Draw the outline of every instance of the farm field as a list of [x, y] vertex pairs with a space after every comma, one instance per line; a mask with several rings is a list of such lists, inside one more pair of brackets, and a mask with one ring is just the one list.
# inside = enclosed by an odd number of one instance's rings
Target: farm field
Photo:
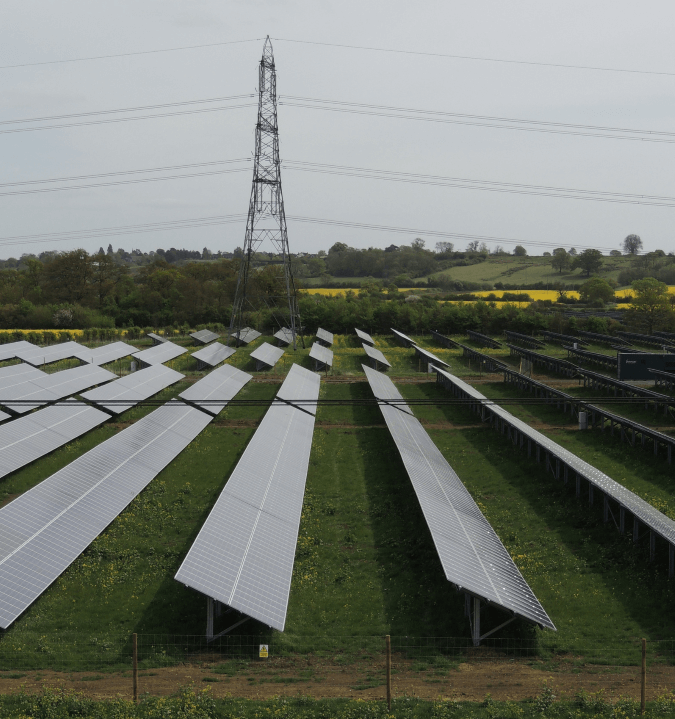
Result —
[[[327, 647], [369, 646], [372, 637], [453, 638], [465, 643], [469, 633], [463, 598], [446, 581], [412, 487], [378, 408], [350, 402], [373, 397], [360, 365], [367, 359], [355, 336], [335, 336], [335, 368], [322, 381], [321, 398], [345, 401], [342, 405], [319, 405], [285, 633], [271, 635], [268, 629], [250, 620], [232, 633], [244, 642], [270, 641], [281, 652], [315, 652]], [[602, 521], [601, 506], [589, 507], [477, 417], [459, 405], [413, 405], [413, 411], [478, 503], [558, 629], [557, 633], [539, 630], [519, 620], [497, 634], [547, 657], [572, 654], [614, 664], [635, 663], [637, 639], [644, 636], [653, 641], [675, 638], [674, 583], [668, 580], [661, 549], [650, 565], [646, 543], [636, 546]], [[17, 666], [17, 656], [25, 668], [89, 669], [92, 661], [113, 668], [130, 633], [157, 635], [158, 648], [172, 636], [203, 635], [206, 599], [173, 580], [175, 572], [265, 412], [263, 405], [229, 406], [130, 505], [0, 639], [0, 671]], [[596, 431], [580, 433], [571, 418], [551, 406], [511, 405], [507, 409], [675, 519], [673, 470], [664, 461]], [[128, 412], [0, 481], [0, 506], [23, 493], [100, 442], [152, 410], [148, 405]], [[391, 336], [378, 336], [375, 343], [393, 365], [389, 373], [406, 399], [444, 400], [448, 393], [423, 371], [411, 350], [399, 346]], [[228, 362], [255, 376], [236, 398], [271, 401], [293, 361], [312, 369], [308, 349], [288, 350], [272, 372], [255, 373], [250, 354], [266, 337], [236, 351]], [[429, 336], [413, 338], [451, 365], [451, 371], [474, 384], [493, 399], [526, 397], [496, 375], [486, 375], [455, 351], [441, 348]], [[188, 376], [156, 397], [167, 401], [202, 375], [188, 353], [167, 364]], [[485, 350], [461, 337], [456, 338], [516, 367], [507, 349]], [[671, 421], [642, 413], [639, 420], [672, 432]], [[503, 622], [503, 613], [488, 607], [482, 620], [487, 627]], [[544, 354], [567, 356], [560, 346], [547, 344]], [[562, 377], [535, 372], [536, 378], [560, 384]], [[566, 379], [565, 391], [583, 393]]]

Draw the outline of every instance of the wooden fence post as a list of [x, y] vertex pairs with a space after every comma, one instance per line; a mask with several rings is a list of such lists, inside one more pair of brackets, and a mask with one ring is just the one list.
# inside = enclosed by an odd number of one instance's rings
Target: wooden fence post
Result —
[[644, 637], [642, 640], [642, 653], [641, 676], [641, 714], [644, 714], [646, 705], [646, 640]]
[[138, 703], [138, 662], [137, 639], [137, 633], [133, 633], [132, 636], [133, 665], [132, 674], [133, 672], [133, 699], [134, 703]]
[[388, 711], [391, 711], [391, 703], [392, 699], [391, 688], [391, 648], [390, 635], [386, 635], [386, 681], [387, 701]]

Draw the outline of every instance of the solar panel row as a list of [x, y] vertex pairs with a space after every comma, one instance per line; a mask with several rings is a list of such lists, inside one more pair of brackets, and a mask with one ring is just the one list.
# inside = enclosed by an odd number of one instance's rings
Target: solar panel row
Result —
[[0, 478], [5, 476], [28, 464], [84, 434], [107, 420], [109, 415], [91, 406], [83, 405], [75, 400], [68, 400], [66, 404], [44, 408], [6, 424], [0, 426]]
[[26, 375], [21, 375], [14, 378], [22, 380], [11, 385], [5, 385], [0, 388], [0, 404], [17, 413], [26, 413], [37, 406], [62, 399], [93, 386], [116, 379], [116, 375], [101, 367], [94, 365], [84, 365], [50, 374], [42, 373], [32, 376], [28, 380], [24, 379]]
[[333, 333], [318, 327], [316, 335], [317, 339], [320, 343], [324, 343], [327, 346], [333, 345], [334, 339]]
[[207, 344], [218, 339], [220, 335], [207, 329], [204, 329], [199, 331], [195, 332], [190, 335], [196, 342], [203, 344]]
[[420, 504], [446, 576], [458, 589], [496, 605], [542, 627], [556, 628], [514, 563], [509, 553], [457, 475], [408, 407], [388, 404], [387, 400], [404, 400], [389, 378], [364, 365], [363, 369], [375, 395], [389, 430], [395, 442]]
[[0, 628], [6, 629], [79, 555], [147, 485], [168, 464], [210, 423], [212, 416], [182, 402], [171, 401], [99, 445], [0, 509]]
[[124, 342], [119, 341], [98, 347], [94, 349], [85, 348], [73, 355], [85, 363], [91, 363], [96, 365], [100, 365], [118, 360], [138, 352], [137, 348], [130, 345]]
[[[284, 629], [315, 418], [306, 405], [297, 408], [291, 404], [275, 405], [268, 410], [174, 578], [180, 582], [280, 631]], [[316, 374], [293, 364], [278, 394], [290, 403], [294, 400], [317, 401], [320, 379]]]
[[0, 346], [0, 361], [4, 361], [9, 359], [18, 358], [18, 351], [27, 351], [37, 349], [39, 346], [24, 340], [14, 342], [5, 344]]
[[332, 367], [333, 359], [333, 351], [317, 342], [314, 342], [310, 351], [309, 357], [315, 360], [315, 370], [323, 370]]
[[589, 485], [601, 491], [607, 499], [611, 499], [619, 505], [622, 513], [626, 510], [650, 529], [668, 542], [670, 546], [670, 573], [674, 570], [673, 563], [675, 556], [675, 522], [644, 500], [602, 472], [531, 427], [525, 422], [516, 418], [503, 408], [492, 403], [477, 390], [453, 375], [439, 369], [437, 373], [438, 381], [456, 394], [473, 398], [480, 406], [483, 416], [492, 417], [497, 427], [504, 431], [507, 427], [511, 437], [522, 446], [526, 439], [528, 444], [528, 456], [533, 444], [537, 451], [537, 460], [543, 448], [547, 469], [555, 463], [555, 474], [559, 477], [560, 467], [565, 468], [565, 479], [569, 471], [577, 476], [577, 480], [585, 480]]
[[232, 336], [235, 340], [237, 344], [248, 344], [256, 339], [261, 336], [261, 333], [249, 327], [245, 327], [241, 331], [232, 333]]
[[372, 361], [376, 369], [380, 366], [391, 367], [391, 365], [382, 352], [378, 349], [368, 344], [364, 343], [362, 345], [364, 350], [368, 356]]
[[374, 346], [374, 341], [370, 335], [360, 330], [355, 328], [355, 332], [357, 336], [361, 341], [362, 343]]
[[215, 367], [236, 352], [235, 349], [222, 344], [218, 342], [214, 343], [197, 351], [192, 354], [193, 358], [197, 359], [199, 370], [208, 367]]
[[76, 357], [83, 353], [92, 352], [88, 348], [74, 341], [70, 341], [44, 347], [33, 347], [17, 350], [15, 356], [25, 362], [35, 366], [52, 363], [59, 360]]
[[165, 341], [161, 343], [142, 351], [138, 351], [134, 353], [133, 357], [143, 365], [148, 366], [162, 364], [183, 354], [188, 350], [176, 344], [169, 341]]
[[250, 357], [256, 361], [256, 370], [271, 369], [284, 354], [284, 349], [266, 342], [263, 343], [252, 352], [251, 351]]
[[395, 337], [403, 346], [410, 347], [414, 346], [416, 342], [406, 335], [392, 328], [390, 328], [393, 333]]
[[246, 383], [251, 380], [252, 376], [230, 365], [224, 365], [208, 374], [178, 396], [187, 402], [192, 403], [215, 416], [224, 408], [229, 400], [233, 398]]
[[161, 365], [155, 365], [125, 376], [107, 384], [84, 393], [82, 397], [97, 404], [115, 414], [123, 412], [136, 404], [184, 378], [183, 374]]

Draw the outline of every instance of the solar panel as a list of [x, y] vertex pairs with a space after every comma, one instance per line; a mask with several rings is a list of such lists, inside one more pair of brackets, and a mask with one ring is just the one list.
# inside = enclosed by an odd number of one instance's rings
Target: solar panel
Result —
[[284, 353], [284, 349], [273, 345], [269, 343], [264, 342], [251, 353], [250, 357], [256, 361], [256, 369], [260, 370], [266, 368], [272, 368], [274, 366]]
[[[284, 629], [314, 426], [314, 416], [290, 405], [272, 405], [243, 454], [176, 575], [176, 580], [280, 631]], [[300, 391], [293, 399], [318, 399], [320, 379], [317, 375], [294, 364], [281, 389], [288, 396]]]
[[153, 340], [153, 345], [162, 344], [167, 341], [165, 338], [155, 333], [148, 333], [147, 336]]
[[90, 352], [90, 350], [77, 342], [71, 341], [66, 342], [44, 347], [35, 347], [19, 350], [16, 355], [21, 360], [35, 366], [47, 364], [64, 359], [76, 357], [83, 352]]
[[[419, 422], [412, 414], [380, 401], [379, 406], [402, 459], [423, 512], [447, 579], [460, 589], [501, 607], [540, 626], [555, 629], [554, 625], [519, 571], [508, 552], [457, 475]], [[400, 393], [388, 378], [363, 365], [367, 377], [385, 398], [402, 400]]]
[[364, 343], [362, 346], [367, 355], [373, 360], [377, 363], [381, 364], [387, 367], [391, 367], [389, 362], [380, 350], [376, 348]]
[[370, 345], [374, 345], [374, 341], [370, 335], [356, 328], [355, 327], [355, 332], [357, 336], [362, 342]]
[[[77, 393], [92, 386], [116, 379], [116, 375], [101, 367], [94, 365], [85, 365], [54, 373], [34, 377], [30, 381], [0, 390], [0, 403], [11, 410], [18, 413], [24, 413], [41, 404], [56, 401]], [[19, 404], [11, 400], [19, 400]]]
[[432, 353], [431, 352], [416, 345], [413, 346], [417, 355], [421, 357], [427, 364], [430, 362], [447, 367], [449, 367], [449, 364]]
[[129, 356], [138, 351], [136, 347], [120, 341], [98, 347], [94, 349], [85, 348], [82, 352], [78, 352], [74, 356], [86, 363], [91, 363], [99, 366]]
[[315, 415], [317, 410], [317, 404], [315, 400], [318, 396], [318, 391], [320, 383], [320, 379], [318, 375], [295, 364], [293, 364], [277, 394], [277, 399], [290, 403], [305, 410]]
[[166, 341], [161, 344], [156, 345], [145, 350], [134, 353], [133, 357], [144, 365], [147, 366], [162, 364], [183, 354], [188, 350], [170, 341]]
[[0, 368], [0, 392], [5, 388], [39, 377], [43, 377], [46, 373], [39, 369], [24, 363], [13, 365]]
[[410, 346], [416, 345], [414, 341], [406, 335], [392, 328], [390, 328], [393, 333], [397, 339], [401, 341], [404, 346], [412, 347]]
[[199, 367], [207, 366], [214, 367], [232, 355], [237, 350], [215, 341], [214, 343], [193, 353], [192, 357], [198, 360]]
[[282, 343], [288, 345], [293, 342], [293, 333], [291, 329], [287, 328], [280, 328], [273, 336]]
[[211, 416], [181, 402], [173, 401], [154, 411], [99, 445], [0, 509], [0, 628], [6, 629], [87, 547], [148, 484], [168, 464], [213, 420]]
[[247, 327], [238, 332], [233, 332], [232, 337], [239, 343], [248, 344], [256, 339], [261, 336], [261, 333], [251, 328]]
[[441, 370], [437, 373], [459, 388], [485, 404], [486, 408], [540, 446], [553, 456], [560, 459], [581, 477], [610, 497], [671, 544], [675, 544], [675, 522], [619, 483], [533, 428], [525, 422], [518, 419], [504, 409], [490, 402], [490, 400], [472, 387], [455, 376]]
[[196, 341], [203, 344], [206, 344], [218, 339], [220, 335], [207, 329], [204, 329], [191, 334], [189, 335]]
[[44, 408], [6, 424], [0, 426], [0, 478], [5, 476], [71, 441], [106, 421], [110, 416], [97, 409], [74, 400], [68, 400], [66, 404]]
[[183, 374], [162, 365], [155, 365], [130, 374], [83, 394], [82, 397], [99, 405], [109, 411], [116, 414], [123, 412], [136, 404], [184, 378]]
[[197, 404], [203, 410], [216, 415], [226, 406], [228, 401], [234, 397], [247, 382], [251, 380], [252, 376], [230, 365], [224, 365], [208, 374], [179, 395], [180, 399]]
[[327, 331], [326, 329], [318, 328], [316, 335], [317, 339], [327, 344], [328, 345], [332, 345], [334, 341], [333, 333]]
[[18, 357], [18, 352], [31, 350], [37, 348], [37, 345], [24, 340], [18, 341], [0, 345], [0, 361], [11, 359]]
[[309, 357], [315, 360], [315, 367], [319, 364], [328, 367], [332, 367], [333, 357], [333, 351], [317, 342], [314, 342], [310, 351]]

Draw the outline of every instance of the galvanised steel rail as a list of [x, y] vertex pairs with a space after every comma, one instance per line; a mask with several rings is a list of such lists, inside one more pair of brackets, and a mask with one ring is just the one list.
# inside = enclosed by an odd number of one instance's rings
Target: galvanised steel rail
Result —
[[583, 385], [585, 388], [598, 389], [603, 389], [607, 391], [613, 390], [614, 397], [630, 397], [643, 399], [645, 408], [649, 408], [650, 403], [653, 404], [655, 411], [658, 411], [661, 406], [667, 416], [670, 409], [675, 409], [675, 398], [664, 395], [642, 387], [630, 384], [592, 371], [579, 368], [578, 372], [583, 378]]
[[662, 387], [675, 392], [675, 374], [653, 369], [648, 369], [649, 372], [654, 375], [655, 387]]
[[617, 334], [636, 343], [644, 345], [662, 347], [665, 345], [673, 345], [675, 341], [664, 337], [651, 335], [647, 335], [635, 333], [623, 332], [618, 332]]
[[474, 341], [482, 346], [495, 349], [499, 349], [502, 348], [502, 344], [498, 341], [488, 336], [478, 332], [471, 330], [467, 330], [467, 336]]
[[563, 345], [563, 347], [568, 353], [568, 359], [573, 356], [586, 361], [587, 362], [600, 365], [609, 369], [617, 370], [618, 364], [618, 360], [617, 356], [608, 355], [601, 353], [585, 350]]
[[528, 457], [534, 455], [537, 462], [544, 461], [546, 470], [551, 472], [557, 480], [562, 478], [566, 485], [574, 477], [577, 498], [581, 496], [582, 482], [587, 483], [589, 504], [593, 504], [596, 491], [603, 497], [603, 519], [605, 523], [612, 519], [622, 535], [626, 533], [626, 514], [633, 515], [633, 542], [637, 543], [646, 530], [649, 537], [650, 559], [654, 559], [656, 548], [656, 537], [660, 537], [668, 544], [668, 575], [672, 578], [675, 574], [675, 522], [635, 494], [594, 467], [532, 428], [525, 422], [516, 418], [507, 411], [491, 403], [479, 392], [458, 378], [441, 370], [437, 370], [437, 382], [456, 396], [466, 400], [468, 404], [481, 418], [482, 422], [490, 422], [494, 429], [506, 436], [517, 447], [527, 450]]
[[545, 343], [535, 338], [515, 332], [509, 330], [505, 330], [504, 333], [507, 339], [524, 346], [533, 349], [545, 349]]
[[447, 348], [453, 349], [463, 347], [460, 343], [434, 330], [430, 330], [433, 339], [437, 341], [440, 344]]
[[510, 355], [522, 357], [530, 361], [535, 365], [542, 366], [547, 370], [564, 374], [569, 377], [576, 377], [579, 369], [578, 366], [564, 359], [542, 354], [528, 349], [524, 349], [511, 344], [506, 344], [510, 351]]
[[621, 441], [629, 441], [631, 446], [635, 446], [637, 437], [641, 437], [641, 447], [646, 447], [646, 442], [651, 440], [654, 454], [658, 456], [660, 447], [665, 448], [668, 464], [672, 463], [673, 448], [675, 447], [675, 437], [663, 433], [648, 427], [642, 424], [618, 415], [533, 379], [513, 370], [506, 370], [504, 374], [504, 381], [516, 385], [520, 390], [532, 393], [537, 398], [542, 398], [567, 413], [568, 409], [573, 416], [581, 411], [587, 411], [590, 420], [589, 424], [591, 428], [599, 427], [602, 432], [608, 426], [613, 437], [615, 426], [619, 429]]
[[588, 344], [577, 337], [548, 331], [540, 331], [540, 335], [552, 341], [560, 344], [567, 343], [576, 343], [584, 348]]
[[595, 343], [608, 344], [612, 345], [615, 344], [622, 344], [631, 345], [631, 342], [622, 337], [601, 334], [583, 331], [579, 331], [579, 335], [592, 341]]

